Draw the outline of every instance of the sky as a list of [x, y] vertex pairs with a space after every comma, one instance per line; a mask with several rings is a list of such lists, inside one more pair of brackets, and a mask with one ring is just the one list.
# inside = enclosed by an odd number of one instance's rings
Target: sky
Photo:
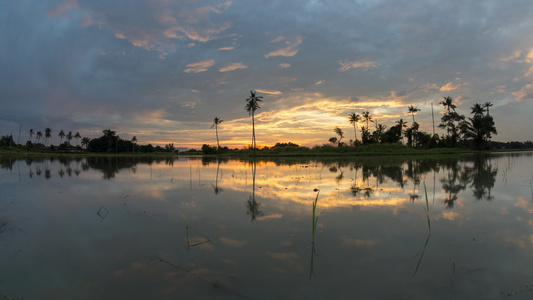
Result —
[[[278, 142], [291, 142], [306, 146], [320, 145], [328, 142], [338, 125], [344, 132], [344, 141], [356, 138], [347, 118], [349, 114], [369, 111], [374, 120], [389, 127], [400, 119], [413, 122], [407, 107], [413, 105], [421, 110], [415, 115], [421, 130], [431, 133], [440, 120], [443, 110], [439, 103], [447, 96], [452, 97], [459, 113], [469, 116], [472, 104], [491, 102], [490, 114], [494, 117], [498, 133], [493, 139], [501, 142], [533, 140], [530, 122], [533, 102], [533, 0], [492, 1], [346, 0], [269, 0], [113, 0], [1, 0], [0, 8], [0, 135], [13, 135], [15, 141], [24, 144], [29, 138], [28, 130], [41, 131], [52, 129], [52, 144], [60, 144], [59, 130], [78, 132], [84, 137], [94, 138], [102, 136], [102, 130], [111, 129], [124, 139], [137, 138], [139, 144], [165, 145], [172, 142], [175, 147], [200, 148], [202, 144], [216, 145], [215, 129], [211, 128], [215, 116], [223, 120], [218, 129], [221, 145], [239, 149], [251, 144], [252, 121], [244, 107], [252, 89], [264, 98], [255, 116], [257, 144], [271, 146]], [[446, 133], [437, 127], [436, 133]]]

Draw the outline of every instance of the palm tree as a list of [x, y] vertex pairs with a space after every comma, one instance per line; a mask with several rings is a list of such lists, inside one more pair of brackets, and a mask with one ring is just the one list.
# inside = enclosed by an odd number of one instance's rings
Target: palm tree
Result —
[[[108, 153], [110, 152], [113, 141], [114, 141], [116, 132], [109, 129], [101, 131], [104, 133], [104, 137], [107, 139], [108, 143]], [[118, 139], [118, 136], [117, 137]]]
[[479, 115], [483, 115], [484, 111], [485, 113], [485, 107], [478, 103], [475, 103], [471, 108], [471, 114], [474, 114], [474, 116]]
[[31, 140], [33, 135], [35, 134], [33, 129], [30, 129], [29, 132], [30, 138], [30, 142]]
[[83, 137], [81, 141], [81, 145], [86, 147], [87, 150], [88, 148], [88, 146], [90, 142], [90, 138], [86, 137]]
[[65, 136], [66, 135], [62, 129], [61, 129], [58, 135], [60, 138], [60, 143], [62, 143], [62, 140]]
[[447, 110], [449, 113], [451, 109], [452, 110], [455, 111], [456, 105], [453, 104], [453, 99], [449, 96], [445, 97], [442, 97], [445, 99], [440, 104], [444, 106]]
[[69, 143], [70, 146], [70, 141], [72, 140], [73, 136], [72, 132], [70, 130], [66, 136], [66, 138]]
[[344, 135], [344, 133], [341, 128], [337, 127], [335, 127], [334, 132], [340, 137], [337, 142], [339, 146], [341, 145], [341, 141]]
[[415, 121], [414, 115], [419, 111], [421, 110], [419, 109], [418, 108], [411, 105], [411, 106], [408, 107], [408, 112], [412, 114], [413, 124]]
[[252, 138], [252, 147], [255, 152], [256, 147], [255, 128], [255, 121], [254, 117], [255, 115], [255, 111], [260, 108], [259, 104], [262, 100], [263, 96], [256, 96], [256, 92], [252, 91], [250, 91], [250, 97], [246, 99], [247, 102], [244, 109], [249, 112], [249, 115], [252, 116], [252, 125], [253, 129]]
[[78, 132], [76, 132], [76, 135], [75, 133], [74, 137], [77, 141], [76, 144], [77, 147], [78, 145], [78, 141], [81, 137], [80, 133]]
[[137, 141], [136, 135], [135, 137], [134, 135], [131, 139], [132, 144], [132, 148], [133, 148], [132, 152], [134, 152], [135, 144]]
[[39, 131], [36, 133], [36, 137], [37, 143], [39, 142], [43, 135], [41, 131]]
[[369, 111], [365, 111], [362, 113], [362, 117], [365, 122], [366, 120], [367, 128], [368, 130], [369, 126], [368, 122], [371, 121], [372, 121], [372, 116], [371, 116]]
[[493, 106], [494, 105], [490, 102], [485, 102], [483, 105], [484, 108], [486, 108], [487, 114], [488, 115], [490, 115], [489, 110], [489, 108]]
[[221, 151], [220, 150], [220, 147], [218, 133], [218, 125], [220, 125], [223, 121], [223, 120], [218, 118], [217, 116], [216, 118], [215, 116], [213, 126], [212, 124], [211, 128], [215, 127], [216, 133], [217, 143], [218, 149], [217, 147], [217, 152]]
[[50, 128], [46, 128], [45, 131], [45, 144], [47, 144], [48, 140], [51, 136], [52, 130]]
[[356, 132], [357, 132], [356, 128], [356, 124], [361, 121], [361, 116], [357, 114], [354, 112], [353, 112], [349, 115], [348, 119], [351, 125], [353, 125], [355, 138], [354, 140], [354, 144], [356, 147], [357, 143], [357, 136]]
[[402, 131], [403, 133], [403, 128], [407, 128], [407, 122], [404, 122], [403, 119], [400, 119], [400, 120], [396, 122], [396, 124], [400, 130], [400, 134], [402, 137], [402, 144], [403, 142], [404, 141]]

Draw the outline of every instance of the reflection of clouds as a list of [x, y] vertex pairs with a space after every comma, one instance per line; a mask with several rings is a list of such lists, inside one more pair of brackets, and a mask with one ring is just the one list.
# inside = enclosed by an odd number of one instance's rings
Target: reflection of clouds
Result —
[[220, 242], [225, 245], [233, 247], [241, 247], [247, 244], [249, 243], [245, 241], [240, 241], [228, 238], [222, 237], [220, 237]]
[[343, 237], [341, 242], [341, 246], [343, 247], [347, 247], [366, 246], [373, 246], [379, 243], [379, 241], [375, 239], [356, 239], [347, 237]]
[[456, 212], [450, 211], [443, 211], [442, 214], [442, 218], [445, 219], [452, 221], [456, 220], [457, 219], [461, 219], [462, 217], [461, 215]]

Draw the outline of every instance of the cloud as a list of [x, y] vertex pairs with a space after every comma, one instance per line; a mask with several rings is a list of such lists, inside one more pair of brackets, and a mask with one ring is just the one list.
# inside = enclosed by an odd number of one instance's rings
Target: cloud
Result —
[[528, 101], [529, 101], [533, 100], [533, 84], [527, 84], [527, 85], [523, 87], [520, 91], [514, 92], [513, 91], [512, 95], [515, 96], [515, 100], [519, 102]]
[[215, 64], [215, 60], [211, 59], [209, 60], [208, 60], [192, 63], [186, 65], [186, 69], [183, 70], [184, 72], [189, 73], [198, 73], [203, 72], [208, 70], [208, 68]]
[[67, 0], [69, 1], [65, 1], [52, 9], [47, 11], [47, 16], [55, 18], [62, 18], [66, 17], [65, 13], [74, 9], [77, 8], [77, 0]]
[[442, 91], [451, 91], [456, 89], [462, 85], [460, 84], [455, 84], [451, 82], [448, 83], [440, 88], [439, 90]]
[[287, 68], [291, 67], [291, 64], [287, 63], [281, 63], [277, 66], [280, 68]]
[[216, 50], [222, 51], [226, 51], [233, 50], [236, 48], [234, 47], [221, 47]]
[[378, 66], [375, 62], [369, 61], [363, 60], [365, 61], [355, 61], [341, 60], [343, 61], [339, 61], [340, 66], [338, 69], [339, 72], [344, 72], [348, 70], [353, 68], [358, 69], [356, 68], [361, 68], [364, 70], [372, 69]]
[[272, 95], [278, 95], [283, 93], [281, 91], [273, 90], [260, 89], [256, 89], [256, 92]]
[[225, 72], [232, 71], [240, 69], [244, 69], [248, 68], [245, 64], [241, 63], [234, 63], [227, 65], [223, 67], [218, 71], [223, 72]]
[[303, 39], [303, 37], [299, 36], [297, 36], [293, 38], [281, 37], [281, 36], [272, 40], [271, 43], [277, 43], [284, 42], [286, 46], [286, 47], [273, 51], [265, 55], [265, 59], [274, 56], [280, 56], [291, 57], [297, 54], [299, 52], [298, 51], [297, 47], [302, 43]]

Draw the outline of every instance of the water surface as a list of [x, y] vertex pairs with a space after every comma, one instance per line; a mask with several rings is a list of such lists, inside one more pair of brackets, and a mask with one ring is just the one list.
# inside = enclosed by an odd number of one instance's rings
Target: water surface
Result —
[[[477, 156], [472, 155], [414, 159], [392, 157], [314, 160], [281, 159], [264, 161], [126, 158], [0, 158], [0, 296], [29, 299], [357, 299], [500, 299], [512, 296], [515, 300], [532, 298], [533, 272], [533, 173], [532, 152]], [[313, 201], [317, 198], [317, 230], [313, 238]]]

